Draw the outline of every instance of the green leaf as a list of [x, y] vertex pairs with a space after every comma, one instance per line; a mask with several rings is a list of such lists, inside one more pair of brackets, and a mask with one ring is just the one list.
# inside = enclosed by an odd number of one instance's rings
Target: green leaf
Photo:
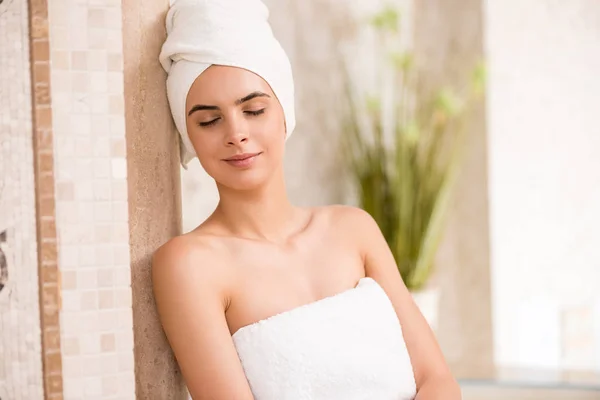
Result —
[[388, 5], [381, 11], [375, 14], [371, 19], [371, 25], [378, 30], [383, 31], [397, 32], [399, 28], [400, 15], [398, 10], [393, 7]]

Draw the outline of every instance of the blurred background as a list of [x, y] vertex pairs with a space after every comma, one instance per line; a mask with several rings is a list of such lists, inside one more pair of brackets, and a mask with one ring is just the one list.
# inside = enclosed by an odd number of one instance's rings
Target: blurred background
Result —
[[[295, 76], [297, 128], [288, 141], [285, 164], [290, 197], [297, 205], [352, 204], [371, 212], [380, 225], [397, 260], [401, 274], [435, 332], [467, 399], [600, 399], [600, 158], [594, 157], [600, 147], [600, 1], [403, 0], [267, 0], [273, 30], [290, 57]], [[185, 391], [156, 319], [149, 280], [150, 253], [175, 234], [193, 229], [213, 211], [218, 199], [214, 183], [195, 159], [186, 171], [179, 166], [177, 142], [165, 96], [164, 73], [156, 60], [164, 37], [164, 15], [169, 1], [113, 0], [0, 0], [0, 400], [72, 399], [184, 399]]]

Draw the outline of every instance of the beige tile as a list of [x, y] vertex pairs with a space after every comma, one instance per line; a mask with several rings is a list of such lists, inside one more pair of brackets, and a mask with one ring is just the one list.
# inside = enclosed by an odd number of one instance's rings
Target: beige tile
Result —
[[116, 30], [121, 31], [122, 25], [122, 20], [120, 7], [112, 7], [106, 9], [106, 27], [112, 30]]
[[62, 201], [70, 201], [74, 200], [74, 186], [73, 182], [59, 182], [56, 184], [57, 194], [57, 198]]
[[122, 288], [118, 289], [115, 289], [115, 295], [114, 293], [115, 302], [115, 306], [122, 308], [131, 308], [132, 306], [132, 296], [131, 289], [129, 288]]
[[94, 310], [98, 309], [98, 295], [96, 291], [84, 291], [86, 292], [82, 292], [80, 296], [81, 308], [83, 310]]
[[101, 372], [103, 376], [109, 376], [115, 373], [118, 369], [118, 354], [114, 353], [105, 353], [100, 355], [99, 360], [101, 367]]
[[62, 290], [72, 290], [77, 289], [77, 273], [76, 271], [66, 270], [61, 273], [61, 286]]
[[117, 395], [119, 391], [119, 381], [116, 375], [111, 375], [113, 376], [106, 376], [102, 378], [102, 393], [105, 397]]
[[50, 33], [50, 40], [52, 44], [52, 48], [58, 50], [68, 50], [72, 48], [72, 39], [70, 35], [68, 27], [52, 27]]
[[111, 198], [111, 183], [109, 179], [97, 179], [93, 181], [94, 189], [94, 200], [98, 202], [103, 201], [109, 201]]
[[113, 310], [102, 310], [98, 315], [98, 322], [100, 330], [108, 332], [113, 331], [118, 328], [119, 324], [119, 315], [117, 311]]
[[112, 231], [112, 226], [109, 224], [99, 224], [95, 226], [95, 232], [94, 239], [96, 243], [109, 243], [113, 240]]
[[112, 287], [115, 283], [115, 274], [114, 270], [111, 266], [110, 268], [104, 268], [98, 269], [97, 274], [98, 286], [104, 288], [108, 287]]
[[[104, 352], [114, 352], [116, 349], [115, 339], [115, 335], [116, 334], [112, 333], [101, 334], [101, 351]], [[119, 365], [119, 370], [121, 370], [121, 365]], [[128, 355], [129, 359], [130, 355]]]
[[108, 53], [107, 56], [107, 61], [108, 71], [122, 71], [123, 67], [123, 58], [122, 53], [118, 52], [116, 53]]
[[133, 372], [134, 370], [134, 359], [133, 354], [129, 353], [122, 353], [124, 354], [119, 354], [119, 372]]
[[90, 87], [89, 76], [86, 72], [71, 72], [71, 87], [74, 92], [84, 93], [88, 91]]
[[90, 91], [94, 93], [98, 93], [103, 94], [108, 92], [108, 76], [106, 72], [90, 72]]
[[114, 293], [112, 289], [108, 290], [101, 290], [99, 293], [99, 303], [100, 309], [112, 309], [115, 305], [115, 298]]
[[123, 93], [124, 89], [124, 82], [123, 73], [121, 72], [109, 72], [108, 75], [108, 89], [109, 93]]
[[80, 354], [79, 339], [75, 337], [67, 337], [62, 339], [62, 351], [65, 356], [71, 356], [78, 355]]
[[90, 27], [87, 31], [87, 40], [89, 48], [94, 50], [103, 49], [107, 49], [107, 32], [104, 30]]
[[[94, 178], [109, 178], [111, 173], [110, 168], [110, 162], [108, 158], [98, 158], [93, 160], [93, 172]], [[101, 202], [97, 204], [102, 204]], [[110, 215], [110, 210], [108, 214]], [[109, 215], [108, 219], [110, 219]]]
[[[100, 350], [101, 346], [100, 341], [100, 334], [93, 332], [88, 333], [79, 335], [81, 354], [88, 356], [96, 356], [100, 354]], [[85, 357], [91, 360], [91, 357]]]
[[[95, 289], [99, 283], [98, 271], [91, 269], [84, 269], [80, 268], [77, 273], [78, 281], [77, 286], [78, 284], [78, 289]], [[79, 254], [76, 255], [79, 257]]]
[[109, 113], [112, 115], [116, 115], [120, 116], [124, 115], [124, 100], [122, 95], [110, 95], [109, 98]]
[[107, 55], [106, 50], [102, 49], [100, 50], [92, 50], [88, 52], [89, 66], [90, 71], [107, 71]]
[[70, 53], [65, 50], [53, 50], [52, 53], [51, 63], [53, 68], [63, 70], [70, 70]]
[[92, 27], [93, 28], [104, 28], [105, 26], [105, 22], [106, 14], [104, 9], [103, 9], [92, 8], [88, 9], [88, 26]]
[[120, 138], [114, 139], [114, 137], [111, 141], [111, 157], [119, 157], [126, 158], [126, 142], [124, 138]]
[[124, 211], [127, 212], [128, 189], [126, 180], [122, 176], [127, 174], [127, 168], [126, 161], [122, 158], [113, 158], [111, 161], [111, 169], [113, 178], [111, 190], [112, 198], [114, 202], [114, 210], [120, 208]]
[[98, 399], [102, 399], [102, 379], [99, 375], [94, 377], [84, 378], [84, 394], [87, 398], [91, 399], [93, 398]]
[[112, 230], [111, 237], [113, 242], [118, 243], [128, 243], [129, 237], [129, 225], [126, 223], [114, 222], [112, 225]]
[[88, 65], [88, 56], [86, 51], [73, 51], [69, 54], [71, 54], [71, 69], [73, 70], [80, 71], [84, 71], [87, 69]]

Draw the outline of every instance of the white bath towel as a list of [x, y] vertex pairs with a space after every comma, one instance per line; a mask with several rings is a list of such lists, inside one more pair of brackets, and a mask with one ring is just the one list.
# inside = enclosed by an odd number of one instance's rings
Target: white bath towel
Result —
[[325, 299], [296, 308], [240, 329], [232, 336], [255, 400], [412, 400], [417, 393], [413, 371], [398, 319], [391, 303], [383, 289], [372, 278], [362, 278], [355, 288]]
[[168, 76], [167, 81], [167, 92], [173, 118], [181, 137], [182, 146], [181, 159], [184, 167], [196, 154], [187, 132], [185, 105], [188, 92], [197, 77], [212, 65], [232, 66], [246, 69], [262, 77], [270, 86], [282, 106], [285, 115], [286, 137], [290, 136], [295, 126], [294, 95], [294, 86], [291, 66], [285, 51], [273, 34], [268, 20], [269, 12], [266, 6], [259, 0], [176, 0], [169, 10], [166, 18], [167, 38], [162, 48], [159, 59]]

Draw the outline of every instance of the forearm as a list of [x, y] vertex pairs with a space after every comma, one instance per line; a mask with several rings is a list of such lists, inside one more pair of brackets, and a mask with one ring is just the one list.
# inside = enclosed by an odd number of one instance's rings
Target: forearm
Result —
[[414, 400], [461, 400], [462, 398], [460, 387], [456, 381], [450, 376], [448, 377], [433, 377], [425, 381], [420, 387]]

